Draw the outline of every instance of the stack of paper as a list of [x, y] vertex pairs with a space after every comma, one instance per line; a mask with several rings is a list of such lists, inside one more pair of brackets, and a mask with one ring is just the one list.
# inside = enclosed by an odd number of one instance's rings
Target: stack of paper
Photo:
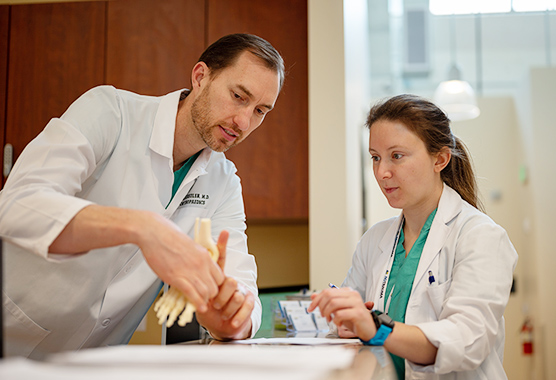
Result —
[[288, 328], [294, 331], [305, 332], [309, 331], [328, 332], [329, 328], [328, 324], [325, 318], [321, 316], [319, 308], [310, 313], [306, 311], [312, 301], [294, 300], [284, 300], [279, 302], [279, 306], [282, 317], [286, 322]]
[[0, 360], [0, 379], [11, 379], [73, 380], [126, 379], [142, 380], [182, 378], [213, 380], [256, 380], [260, 379], [271, 380], [309, 380], [326, 379], [332, 373], [348, 369], [353, 362], [356, 350], [335, 346], [308, 346], [258, 345], [246, 346], [231, 344], [224, 345], [122, 346], [83, 350], [71, 353], [54, 355], [44, 362], [39, 362], [21, 358], [11, 358]]

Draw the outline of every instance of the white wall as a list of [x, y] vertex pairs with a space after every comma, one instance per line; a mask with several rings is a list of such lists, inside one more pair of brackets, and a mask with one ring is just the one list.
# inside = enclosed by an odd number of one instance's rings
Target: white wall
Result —
[[339, 282], [345, 272], [345, 261], [342, 257], [349, 245], [348, 241], [346, 204], [347, 194], [345, 172], [346, 161], [345, 140], [345, 92], [344, 69], [343, 12], [343, 1], [334, 0], [308, 0], [308, 42], [309, 52], [308, 56], [309, 72], [308, 78], [309, 88], [309, 278], [311, 289], [322, 289], [329, 282]]
[[528, 182], [530, 199], [526, 202], [531, 205], [529, 215], [531, 226], [527, 248], [531, 253], [526, 272], [527, 298], [532, 300], [531, 310], [535, 327], [536, 352], [532, 367], [539, 379], [556, 379], [556, 326], [553, 319], [556, 314], [556, 304], [554, 300], [554, 292], [556, 288], [556, 277], [553, 272], [556, 267], [556, 256], [553, 250], [554, 222], [553, 217], [556, 213], [556, 203], [554, 199], [556, 192], [556, 178], [554, 166], [556, 162], [556, 151], [554, 145], [556, 141], [556, 68], [534, 68], [530, 72], [525, 88], [523, 102], [525, 106], [521, 117], [520, 130], [524, 148], [524, 159], [529, 173]]
[[506, 230], [519, 255], [518, 263], [514, 275], [517, 292], [511, 295], [505, 312], [506, 326], [506, 337], [504, 366], [509, 380], [533, 379], [529, 363], [530, 359], [521, 355], [521, 345], [519, 331], [525, 317], [524, 304], [528, 302], [524, 286], [524, 268], [533, 254], [526, 248], [524, 222], [527, 217], [522, 196], [528, 189], [528, 185], [519, 181], [519, 167], [524, 164], [522, 159], [519, 134], [519, 126], [514, 99], [510, 97], [480, 98], [478, 103], [482, 114], [475, 120], [453, 123], [452, 127], [455, 134], [465, 142], [471, 154], [478, 180], [480, 194], [488, 215]]
[[[310, 284], [312, 289], [322, 289], [330, 282], [341, 284], [347, 272], [356, 244], [361, 235], [362, 192], [360, 164], [360, 127], [364, 122], [365, 113], [368, 106], [368, 86], [370, 82], [368, 70], [368, 23], [365, 0], [308, 0], [309, 24], [309, 201], [309, 214]], [[344, 23], [344, 16], [349, 15], [350, 23]]]

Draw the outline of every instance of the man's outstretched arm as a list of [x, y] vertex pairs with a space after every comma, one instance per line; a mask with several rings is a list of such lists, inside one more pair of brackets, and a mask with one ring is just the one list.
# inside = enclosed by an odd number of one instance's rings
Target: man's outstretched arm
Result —
[[95, 249], [127, 244], [135, 244], [140, 248], [148, 264], [161, 280], [179, 289], [195, 306], [200, 313], [206, 311], [208, 301], [216, 296], [224, 280], [224, 274], [220, 267], [212, 261], [207, 250], [196, 243], [172, 222], [153, 212], [95, 205], [89, 205], [75, 215], [49, 247], [49, 252], [54, 253], [76, 254]]

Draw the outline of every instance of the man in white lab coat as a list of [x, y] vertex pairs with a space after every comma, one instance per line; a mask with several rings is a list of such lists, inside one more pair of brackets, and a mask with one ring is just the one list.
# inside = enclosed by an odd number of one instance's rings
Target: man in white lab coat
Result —
[[[161, 97], [148, 97], [106, 86], [95, 87], [76, 100], [62, 116], [51, 120], [42, 133], [28, 145], [16, 163], [0, 195], [0, 236], [5, 240], [5, 292], [3, 300], [7, 354], [40, 358], [51, 352], [126, 343], [160, 291], [161, 280], [180, 290], [197, 309], [197, 319], [217, 339], [240, 339], [252, 336], [260, 326], [261, 306], [257, 296], [255, 261], [247, 252], [245, 217], [240, 184], [235, 167], [222, 153], [243, 140], [261, 124], [266, 114], [273, 108], [284, 79], [284, 64], [279, 54], [267, 41], [251, 35], [237, 34], [224, 37], [209, 47], [192, 70], [191, 89], [177, 91]], [[213, 233], [223, 254], [223, 259], [214, 264], [206, 250], [191, 240], [195, 217], [211, 217]]]

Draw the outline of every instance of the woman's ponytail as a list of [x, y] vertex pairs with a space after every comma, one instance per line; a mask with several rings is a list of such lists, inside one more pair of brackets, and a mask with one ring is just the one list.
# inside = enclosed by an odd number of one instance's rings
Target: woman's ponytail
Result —
[[441, 177], [444, 182], [453, 189], [467, 202], [476, 208], [484, 212], [483, 206], [478, 196], [478, 188], [470, 156], [464, 143], [458, 137], [453, 136], [455, 146], [451, 150], [452, 156], [450, 162], [441, 173]]

